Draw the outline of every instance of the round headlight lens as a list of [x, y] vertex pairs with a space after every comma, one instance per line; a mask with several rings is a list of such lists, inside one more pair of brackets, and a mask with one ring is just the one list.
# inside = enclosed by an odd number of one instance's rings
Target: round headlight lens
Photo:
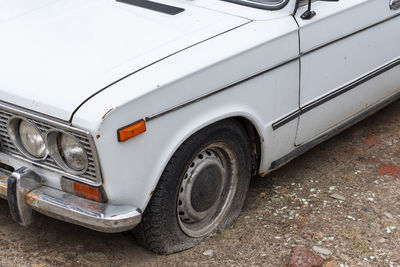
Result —
[[30, 123], [24, 120], [20, 120], [19, 127], [18, 126], [19, 139], [24, 149], [32, 156], [36, 158], [42, 158], [46, 156], [47, 151], [45, 143], [43, 138], [39, 131]]
[[85, 150], [82, 146], [76, 139], [71, 136], [67, 134], [61, 133], [58, 140], [59, 142], [59, 152], [61, 157], [64, 161], [67, 166], [72, 169], [76, 171], [81, 171], [87, 167], [88, 161], [87, 155]]

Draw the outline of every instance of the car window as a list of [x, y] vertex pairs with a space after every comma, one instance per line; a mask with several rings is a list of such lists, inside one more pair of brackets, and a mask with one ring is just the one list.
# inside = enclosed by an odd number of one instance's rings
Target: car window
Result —
[[290, 0], [222, 0], [224, 1], [253, 7], [258, 8], [271, 10], [275, 10], [283, 8], [289, 1]]

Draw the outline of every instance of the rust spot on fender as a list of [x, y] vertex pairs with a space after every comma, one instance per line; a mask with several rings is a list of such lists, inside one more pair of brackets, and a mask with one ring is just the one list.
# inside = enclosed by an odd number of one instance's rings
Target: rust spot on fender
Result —
[[115, 109], [113, 108], [110, 109], [103, 115], [101, 119], [102, 119], [103, 122], [104, 120], [111, 111]]
[[96, 137], [98, 140], [101, 136], [100, 135], [96, 135]]

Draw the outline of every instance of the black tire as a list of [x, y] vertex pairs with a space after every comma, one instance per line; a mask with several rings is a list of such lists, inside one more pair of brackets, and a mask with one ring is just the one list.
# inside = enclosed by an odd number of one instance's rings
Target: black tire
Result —
[[[236, 120], [229, 119], [214, 124], [194, 134], [180, 146], [168, 163], [161, 177], [154, 193], [142, 217], [142, 222], [132, 231], [141, 245], [156, 253], [163, 254], [168, 254], [188, 249], [198, 244], [208, 236], [217, 231], [221, 231], [232, 223], [238, 216], [245, 200], [249, 185], [251, 173], [251, 157], [249, 139], [243, 127]], [[195, 205], [203, 207], [196, 208], [196, 212], [204, 207], [209, 209], [203, 212], [208, 215], [202, 219], [192, 219], [196, 222], [186, 223], [187, 219], [184, 211], [180, 211], [182, 203], [183, 186], [185, 177], [196, 160], [201, 157], [203, 160], [198, 163], [207, 167], [198, 167], [199, 171], [191, 171], [192, 177], [188, 177], [201, 185], [195, 187], [194, 182], [190, 188], [190, 202], [184, 198], [184, 204], [193, 208]], [[218, 199], [208, 204], [210, 197], [203, 198], [205, 191], [208, 195], [208, 191]], [[218, 185], [210, 187], [208, 182]], [[237, 181], [236, 190], [232, 189]], [[213, 175], [219, 178], [209, 178]], [[185, 188], [189, 186], [186, 181]], [[203, 159], [203, 155], [209, 158]], [[219, 203], [230, 203], [225, 205]], [[214, 175], [218, 171], [218, 175]]]

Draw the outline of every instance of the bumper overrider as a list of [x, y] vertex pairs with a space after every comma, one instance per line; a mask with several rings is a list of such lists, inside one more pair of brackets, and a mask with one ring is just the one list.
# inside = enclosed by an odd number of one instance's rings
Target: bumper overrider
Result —
[[101, 203], [90, 200], [53, 188], [46, 186], [42, 177], [33, 171], [26, 167], [22, 167], [12, 173], [0, 168], [0, 197], [7, 199], [9, 204], [10, 211], [13, 219], [21, 225], [26, 226], [34, 222], [33, 210], [57, 219], [86, 227], [95, 230], [109, 233], [126, 231], [131, 229], [141, 221], [141, 210], [134, 207], [126, 205], [115, 205], [108, 203]]

